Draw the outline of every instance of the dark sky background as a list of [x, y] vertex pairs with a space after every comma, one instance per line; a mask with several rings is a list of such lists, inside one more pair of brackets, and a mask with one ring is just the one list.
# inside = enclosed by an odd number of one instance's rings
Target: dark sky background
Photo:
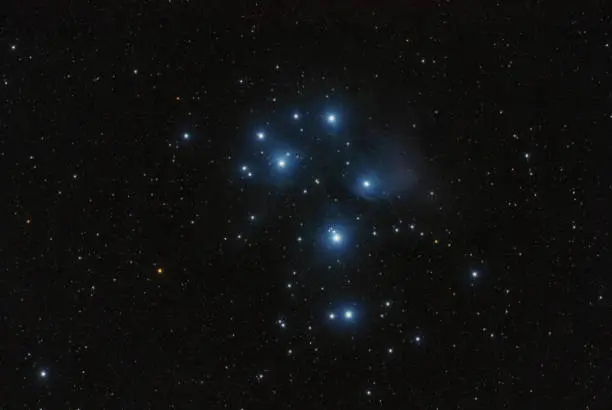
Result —
[[0, 238], [0, 409], [612, 409], [612, 361], [610, 216], [612, 189], [611, 20], [593, 1], [571, 10], [530, 1], [509, 5], [420, 1], [405, 4], [369, 2], [188, 2], [178, 1], [23, 3], [0, 20], [0, 168], [2, 219]]

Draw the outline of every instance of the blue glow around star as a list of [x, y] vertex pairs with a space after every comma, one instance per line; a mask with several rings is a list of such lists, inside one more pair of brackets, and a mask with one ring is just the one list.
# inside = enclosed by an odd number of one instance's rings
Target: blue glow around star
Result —
[[336, 225], [331, 225], [327, 227], [324, 237], [325, 244], [327, 248], [332, 249], [341, 249], [343, 246], [346, 239], [344, 229]]
[[354, 324], [357, 318], [357, 312], [356, 308], [353, 303], [347, 304], [343, 303], [338, 305], [327, 313], [327, 317], [329, 321], [337, 322], [337, 326], [340, 326], [342, 324]]
[[335, 125], [338, 121], [338, 117], [336, 113], [331, 112], [327, 114], [326, 113], [325, 118], [326, 122], [331, 125]]
[[340, 244], [342, 241], [342, 236], [340, 232], [337, 229], [333, 228], [329, 228], [330, 238], [331, 242], [335, 244]]
[[322, 252], [318, 254], [329, 263], [329, 257], [337, 259], [341, 254], [348, 258], [352, 253], [353, 243], [353, 239], [356, 233], [355, 223], [353, 219], [349, 219], [344, 215], [337, 213], [341, 210], [337, 208], [333, 205], [328, 208], [327, 213], [329, 216], [323, 219], [318, 230], [316, 245]]
[[277, 171], [288, 171], [294, 169], [301, 157], [298, 153], [293, 152], [289, 150], [284, 151], [279, 151], [272, 157], [274, 158], [272, 162]]
[[367, 173], [367, 174], [356, 179], [353, 183], [353, 190], [356, 195], [360, 197], [369, 201], [382, 198], [384, 194], [381, 189], [382, 182], [379, 179], [374, 173]]

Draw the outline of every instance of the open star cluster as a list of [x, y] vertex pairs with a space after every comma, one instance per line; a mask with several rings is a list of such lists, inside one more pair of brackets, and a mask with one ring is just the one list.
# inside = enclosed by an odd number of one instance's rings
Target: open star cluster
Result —
[[[373, 240], [382, 234], [387, 245], [392, 241], [400, 242], [407, 239], [399, 235], [401, 225], [406, 225], [408, 233], [414, 238], [416, 216], [407, 212], [385, 230], [377, 227], [388, 222], [377, 215], [392, 214], [394, 206], [411, 203], [398, 194], [393, 197], [381, 187], [392, 186], [391, 181], [397, 177], [391, 169], [377, 167], [377, 163], [388, 158], [377, 156], [359, 160], [364, 154], [355, 147], [360, 140], [373, 141], [369, 135], [355, 135], [355, 130], [350, 128], [350, 118], [340, 118], [336, 112], [311, 113], [307, 109], [287, 115], [293, 120], [289, 123], [280, 118], [277, 127], [274, 121], [266, 121], [266, 132], [259, 129], [245, 135], [242, 141], [244, 155], [235, 155], [243, 162], [237, 163], [238, 173], [247, 188], [252, 187], [255, 196], [270, 195], [274, 197], [282, 195], [294, 201], [305, 202], [304, 195], [310, 196], [306, 206], [294, 205], [293, 220], [283, 226], [296, 240], [294, 245], [284, 245], [290, 255], [308, 252], [306, 269], [328, 262], [331, 275], [344, 275], [350, 284], [353, 266], [357, 266], [367, 253], [375, 250], [382, 245]], [[356, 303], [352, 308], [338, 308], [339, 300], [333, 300], [333, 290], [326, 304], [330, 307], [325, 314], [330, 321], [357, 325], [359, 319], [355, 312]], [[440, 243], [430, 228], [425, 225], [416, 238], [428, 241], [434, 246]], [[401, 188], [411, 197], [419, 196], [424, 187], [413, 186]], [[333, 282], [333, 277], [326, 283], [324, 278], [314, 278], [310, 281], [320, 281], [323, 288]], [[258, 213], [277, 214], [281, 209], [261, 209]], [[471, 270], [471, 286], [478, 278], [478, 271]], [[256, 230], [251, 233], [254, 240], [265, 233]], [[419, 334], [413, 341], [420, 346], [421, 338]], [[425, 191], [424, 196], [431, 196], [431, 191]], [[391, 302], [386, 301], [384, 306], [389, 307]], [[296, 227], [294, 220], [301, 221]]]
[[216, 409], [257, 410], [612, 409], [611, 228], [612, 32], [609, 16], [599, 4], [578, 2], [481, 2], [475, 7], [458, 1], [358, 2], [244, 2], [219, 6], [206, 1], [71, 2], [67, 9], [47, 1], [20, 2], [18, 12], [3, 13], [0, 47], [0, 160], [2, 184], [0, 409]]

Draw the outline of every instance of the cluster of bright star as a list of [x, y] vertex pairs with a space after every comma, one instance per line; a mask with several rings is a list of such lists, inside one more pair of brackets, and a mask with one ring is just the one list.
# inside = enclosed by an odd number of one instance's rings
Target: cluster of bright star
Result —
[[[345, 257], [347, 250], [360, 248], [353, 235], [356, 230], [363, 230], [366, 218], [361, 212], [352, 216], [347, 201], [354, 204], [361, 199], [366, 207], [375, 202], [386, 202], [392, 198], [387, 189], [393, 190], [393, 180], [398, 176], [393, 168], [371, 167], [378, 163], [393, 163], [383, 154], [374, 159], [369, 156], [365, 161], [352, 151], [354, 144], [346, 135], [351, 134], [344, 129], [346, 124], [335, 111], [314, 116], [307, 112], [293, 111], [287, 115], [294, 128], [275, 129], [269, 123], [250, 132], [248, 155], [237, 164], [238, 174], [247, 186], [251, 180], [256, 186], [269, 185], [277, 189], [266, 191], [269, 196], [283, 188], [291, 189], [297, 185], [298, 189], [293, 193], [304, 197], [323, 192], [322, 201], [308, 203], [325, 209], [326, 198], [339, 211], [317, 222], [316, 215], [327, 215], [326, 210], [320, 208], [311, 222], [320, 226], [314, 231], [308, 231], [302, 223], [295, 236], [297, 249], [303, 249], [311, 245], [318, 255], [332, 255], [336, 262]], [[330, 301], [325, 313], [328, 322], [334, 326], [351, 328], [364, 318], [360, 304]], [[422, 239], [431, 239], [434, 246], [441, 243], [433, 233], [417, 229], [414, 221], [407, 222], [400, 219], [391, 224], [390, 233], [399, 234], [402, 224], [407, 229], [401, 231], [413, 234]], [[375, 237], [386, 234], [381, 227], [366, 225], [365, 230]], [[420, 346], [424, 339], [422, 332], [415, 331], [411, 338], [413, 345]], [[475, 286], [481, 272], [469, 269], [470, 286]], [[392, 307], [392, 302], [388, 300], [383, 303], [380, 317], [384, 319]], [[255, 212], [249, 212], [246, 218], [253, 226], [261, 223]], [[286, 329], [290, 326], [285, 319], [277, 319], [279, 329]], [[339, 167], [331, 166], [329, 153], [343, 157], [334, 163]], [[342, 185], [345, 189], [345, 195], [339, 199], [329, 193], [342, 191]], [[293, 280], [285, 286], [291, 293], [297, 282]], [[193, 137], [190, 133], [184, 132], [181, 139], [188, 141]], [[386, 347], [386, 354], [394, 354], [394, 347]], [[311, 119], [319, 119], [315, 124], [304, 122]], [[427, 191], [429, 199], [434, 197], [434, 191]], [[46, 377], [47, 372], [41, 371], [39, 377]], [[256, 378], [261, 381], [264, 377], [262, 372]], [[324, 161], [314, 160], [323, 154]], [[294, 355], [293, 349], [288, 349], [288, 355]], [[236, 238], [243, 240], [242, 231]], [[359, 258], [359, 253], [350, 253], [355, 257]], [[368, 395], [372, 394], [372, 390], [367, 390]]]
[[340, 232], [337, 229], [333, 228], [329, 228], [328, 231], [330, 234], [330, 238], [332, 243], [336, 244], [340, 244], [342, 241], [342, 236]]
[[[347, 309], [342, 312], [341, 316], [344, 320], [349, 321], [353, 319], [354, 318], [354, 314], [353, 310], [349, 309]], [[327, 317], [331, 320], [335, 320], [338, 316], [339, 315], [335, 312], [330, 312]]]
[[[251, 179], [256, 175], [258, 182], [271, 183], [282, 181], [295, 181], [300, 175], [305, 183], [314, 185], [299, 188], [298, 193], [308, 196], [315, 187], [320, 186], [330, 178], [329, 169], [318, 170], [313, 176], [312, 158], [316, 152], [302, 151], [303, 147], [297, 149], [288, 142], [304, 141], [304, 126], [313, 124], [302, 124], [305, 119], [312, 118], [309, 114], [295, 111], [289, 115], [298, 128], [282, 133], [268, 125], [255, 130], [252, 135], [255, 145], [256, 158], [239, 164], [239, 171], [242, 179]], [[343, 158], [345, 168], [356, 172], [345, 172], [342, 177], [354, 177], [353, 182], [347, 184], [347, 190], [356, 196], [368, 200], [375, 199], [383, 193], [382, 187], [385, 183], [385, 173], [377, 173], [372, 169], [353, 167], [352, 161]], [[343, 222], [328, 224], [322, 228], [324, 233], [320, 238], [325, 249], [341, 251], [352, 244], [351, 238], [347, 237], [347, 220], [351, 220], [344, 214]], [[320, 118], [319, 124], [314, 126], [313, 138], [321, 139], [320, 134], [326, 134], [332, 141], [342, 130], [338, 113], [329, 112], [313, 118]], [[339, 308], [327, 313], [329, 321], [353, 322], [355, 318], [355, 308]], [[334, 147], [335, 152], [340, 153], [342, 148], [348, 149], [352, 146], [351, 141], [342, 139], [340, 148]], [[308, 238], [302, 235], [298, 235], [295, 242], [302, 244]], [[392, 226], [392, 232], [399, 233], [401, 221]], [[472, 281], [479, 277], [478, 271], [474, 270], [470, 272]], [[302, 167], [302, 162], [306, 159], [310, 159], [311, 167]], [[371, 231], [372, 236], [377, 236], [378, 230], [374, 226]], [[286, 139], [292, 134], [299, 135], [299, 139]], [[416, 229], [414, 222], [408, 225], [411, 232]], [[415, 343], [420, 343], [422, 336], [415, 336]], [[254, 222], [255, 216], [250, 214], [249, 219]], [[287, 326], [284, 321], [278, 323], [283, 327]], [[353, 220], [360, 221], [360, 216], [356, 216]], [[440, 242], [436, 239], [432, 242], [436, 245]], [[424, 232], [420, 232], [420, 237], [424, 237]], [[308, 171], [309, 177], [303, 178]], [[189, 138], [189, 134], [185, 134], [185, 139]], [[322, 225], [327, 224], [321, 220]]]

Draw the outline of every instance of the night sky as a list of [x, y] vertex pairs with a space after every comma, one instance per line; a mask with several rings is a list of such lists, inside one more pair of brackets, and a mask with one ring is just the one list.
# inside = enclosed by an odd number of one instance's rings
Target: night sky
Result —
[[189, 2], [173, 1], [26, 3], [0, 19], [0, 173], [3, 213], [0, 238], [0, 408], [5, 409], [596, 409], [612, 409], [612, 306], [610, 238], [612, 183], [612, 23], [607, 13], [584, 2], [572, 11], [528, 1], [512, 6], [483, 6], [477, 2], [408, 2], [403, 6], [361, 1], [332, 6], [315, 2]]

